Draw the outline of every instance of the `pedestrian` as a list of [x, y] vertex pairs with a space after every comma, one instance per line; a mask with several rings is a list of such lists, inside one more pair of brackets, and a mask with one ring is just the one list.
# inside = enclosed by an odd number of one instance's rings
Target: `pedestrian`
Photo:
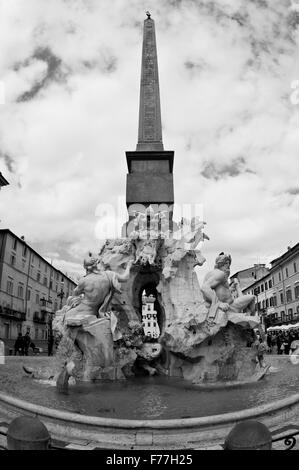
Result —
[[14, 344], [14, 355], [20, 354], [18, 355], [23, 355], [23, 337], [21, 332], [19, 332], [18, 336]]
[[272, 338], [271, 333], [268, 333], [267, 336], [267, 344], [269, 353], [273, 352], [272, 351]]
[[27, 356], [28, 356], [28, 352], [31, 341], [30, 335], [28, 331], [27, 331], [24, 337], [23, 336], [24, 351], [24, 355]]
[[278, 355], [282, 354], [282, 351], [281, 347], [282, 343], [282, 339], [280, 333], [278, 333], [276, 341], [277, 345], [277, 354], [280, 354]]
[[48, 338], [48, 356], [52, 356], [53, 354], [54, 338], [53, 334], [50, 334]]
[[275, 333], [273, 333], [271, 339], [271, 350], [273, 354], [277, 354], [277, 339]]

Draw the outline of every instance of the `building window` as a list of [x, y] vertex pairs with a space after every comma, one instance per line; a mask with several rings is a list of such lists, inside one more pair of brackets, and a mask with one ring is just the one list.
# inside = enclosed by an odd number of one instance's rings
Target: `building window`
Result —
[[53, 282], [51, 278], [50, 283], [50, 288], [52, 291], [53, 286]]
[[265, 290], [268, 290], [268, 282], [265, 282]]
[[291, 302], [292, 300], [292, 293], [290, 289], [289, 288], [286, 292], [286, 300], [287, 302]]
[[284, 315], [285, 317], [284, 312], [284, 311], [281, 311], [281, 321], [284, 321]]
[[280, 272], [278, 273], [279, 281], [281, 281], [281, 273]]
[[286, 273], [286, 277], [288, 277], [288, 268], [285, 269]]
[[280, 302], [283, 303], [284, 303], [284, 296], [282, 292], [280, 294]]
[[16, 258], [14, 254], [11, 254], [10, 263], [12, 266], [15, 266], [15, 262]]
[[296, 262], [293, 263], [294, 273], [298, 272], [297, 271], [297, 269]]
[[23, 257], [25, 257], [27, 256], [27, 247], [25, 244], [23, 247], [23, 253], [22, 251]]
[[268, 300], [270, 300], [270, 307], [274, 306], [273, 305], [273, 297], [272, 297]]
[[36, 299], [35, 303], [38, 304], [39, 304], [40, 300], [39, 293], [36, 293]]
[[7, 293], [10, 295], [14, 294], [13, 293], [13, 282], [10, 278], [7, 282]]
[[41, 274], [40, 272], [37, 272], [37, 281], [40, 282]]
[[292, 320], [293, 312], [293, 310], [291, 309], [289, 309], [288, 312], [289, 319]]
[[264, 292], [264, 285], [262, 283], [261, 288], [261, 292]]
[[10, 337], [10, 324], [8, 323], [4, 323], [4, 337], [5, 339], [9, 339]]
[[23, 285], [19, 284], [18, 287], [18, 297], [23, 298], [24, 292], [24, 290]]
[[265, 306], [265, 300], [263, 300], [262, 303], [262, 307], [264, 310]]
[[272, 280], [269, 280], [269, 288], [272, 288]]
[[275, 296], [273, 296], [273, 306], [277, 306], [277, 297]]
[[47, 277], [44, 277], [44, 282], [43, 283], [46, 287], [47, 285]]
[[17, 240], [15, 237], [13, 240], [13, 246], [12, 247], [15, 252], [17, 249]]
[[27, 289], [27, 300], [30, 301], [31, 295], [31, 290], [29, 289]]
[[266, 299], [266, 308], [270, 307], [269, 306], [269, 301], [270, 300]]
[[299, 285], [296, 285], [295, 288], [295, 298], [298, 299], [299, 297]]

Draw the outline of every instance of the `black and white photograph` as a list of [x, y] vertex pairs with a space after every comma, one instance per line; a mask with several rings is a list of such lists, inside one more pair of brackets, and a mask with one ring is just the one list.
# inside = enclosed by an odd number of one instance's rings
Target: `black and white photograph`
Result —
[[200, 463], [202, 452], [237, 450], [299, 450], [299, 0], [0, 0], [0, 450], [65, 451], [67, 459], [77, 451], [99, 456], [99, 465], [135, 468], [170, 465], [196, 466]]

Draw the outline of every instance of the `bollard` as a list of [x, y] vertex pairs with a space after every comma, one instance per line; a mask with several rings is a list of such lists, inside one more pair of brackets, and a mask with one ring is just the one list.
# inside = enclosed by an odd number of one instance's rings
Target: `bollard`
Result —
[[26, 416], [22, 416], [13, 420], [10, 424], [7, 431], [7, 450], [46, 450], [49, 448], [50, 440], [50, 435], [46, 427], [39, 419], [31, 417]]
[[271, 450], [272, 446], [272, 437], [270, 432], [268, 428], [263, 424], [257, 421], [252, 420], [248, 420], [237, 424], [230, 432], [225, 440], [224, 446], [224, 450]]

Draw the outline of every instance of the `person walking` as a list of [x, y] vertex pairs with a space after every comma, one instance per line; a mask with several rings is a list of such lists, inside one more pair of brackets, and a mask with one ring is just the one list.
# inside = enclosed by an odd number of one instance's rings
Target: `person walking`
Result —
[[54, 338], [53, 334], [49, 334], [48, 341], [48, 356], [52, 356], [53, 354]]
[[268, 352], [271, 353], [272, 353], [272, 338], [271, 333], [268, 333], [267, 336], [267, 340]]
[[27, 331], [24, 337], [23, 336], [24, 348], [24, 355], [27, 356], [28, 356], [28, 352], [31, 341], [30, 335], [28, 331]]
[[277, 354], [277, 339], [275, 334], [272, 334], [271, 341], [271, 351], [273, 354]]
[[14, 355], [20, 354], [18, 355], [23, 355], [23, 337], [21, 332], [19, 333], [14, 345]]

